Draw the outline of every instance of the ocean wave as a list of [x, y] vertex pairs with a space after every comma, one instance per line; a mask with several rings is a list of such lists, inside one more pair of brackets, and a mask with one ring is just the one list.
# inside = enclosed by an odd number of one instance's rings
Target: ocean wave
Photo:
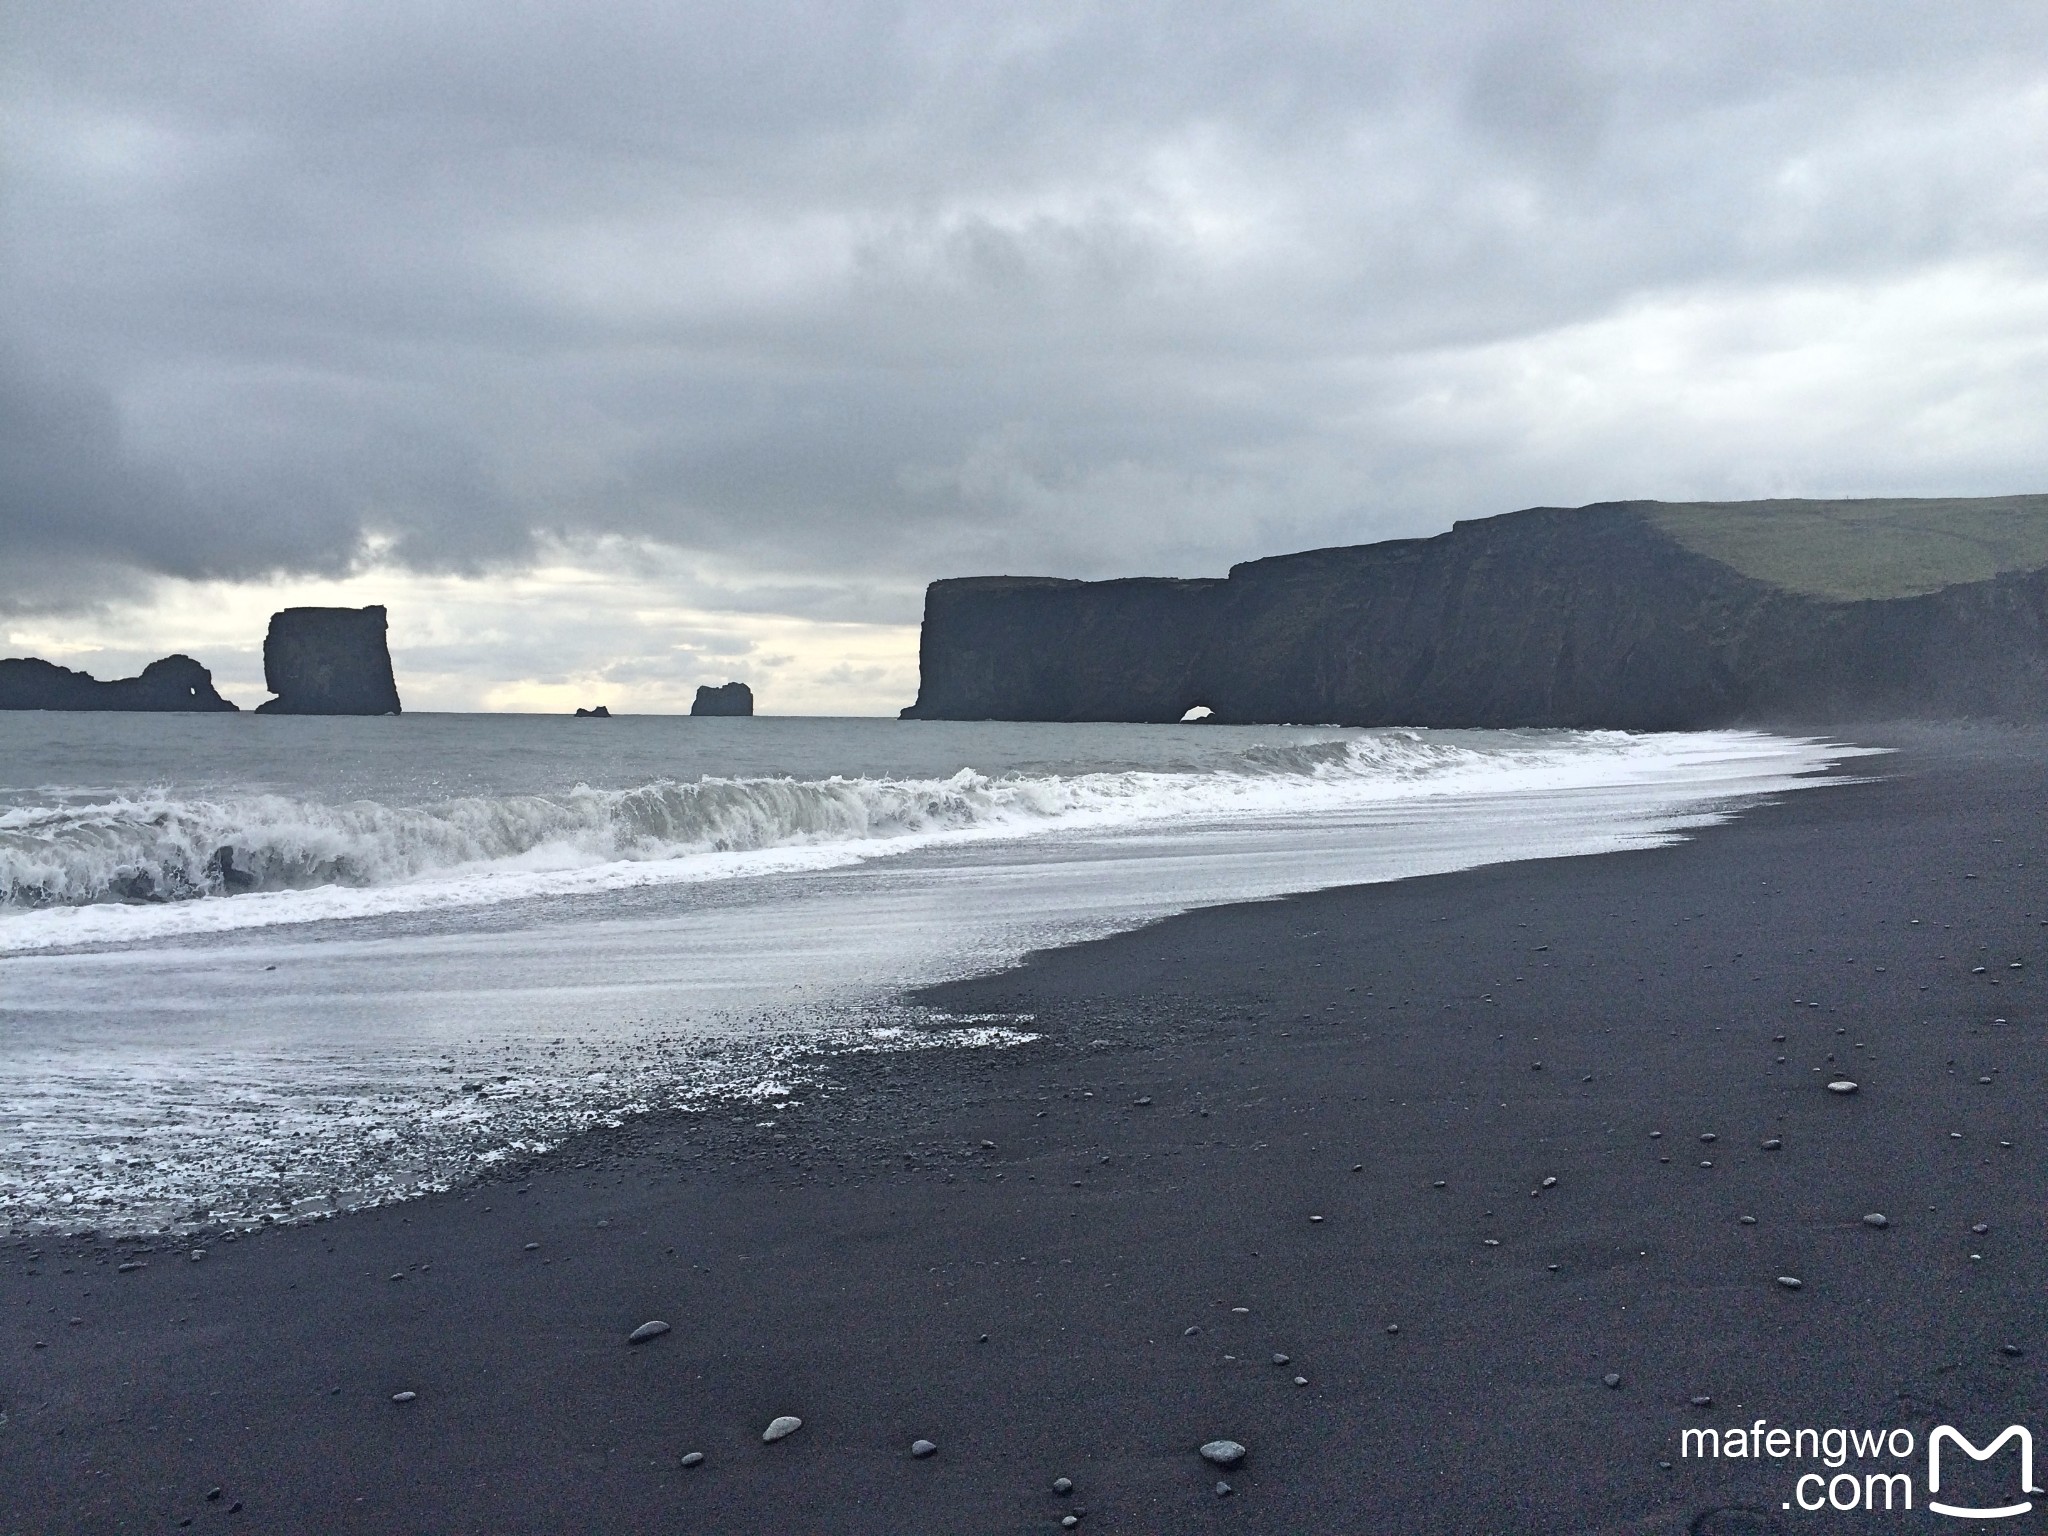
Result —
[[[724, 877], [822, 867], [935, 841], [1341, 809], [1424, 794], [1484, 792], [1646, 779], [1725, 756], [1732, 763], [1783, 752], [1788, 743], [1734, 732], [1648, 738], [1613, 732], [1493, 733], [1485, 744], [1394, 730], [1252, 746], [1199, 770], [984, 775], [965, 768], [946, 779], [712, 777], [546, 795], [468, 796], [408, 807], [364, 800], [336, 804], [278, 794], [190, 796], [165, 791], [0, 811], [0, 914], [21, 941], [20, 919], [67, 910], [208, 905], [243, 897], [288, 921], [275, 903], [290, 893], [404, 892], [403, 906], [513, 897], [521, 893]], [[66, 940], [40, 926], [30, 947]], [[347, 910], [332, 899], [315, 904], [323, 916]]]

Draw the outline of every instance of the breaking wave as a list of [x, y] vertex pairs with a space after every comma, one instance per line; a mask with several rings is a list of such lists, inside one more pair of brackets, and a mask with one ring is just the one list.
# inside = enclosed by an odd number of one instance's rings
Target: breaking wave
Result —
[[[945, 779], [704, 777], [693, 782], [657, 781], [626, 789], [575, 788], [557, 795], [470, 796], [411, 807], [364, 800], [334, 804], [276, 793], [187, 797], [167, 791], [73, 804], [18, 806], [0, 813], [0, 912], [16, 919], [57, 909], [155, 906], [294, 892], [411, 890], [408, 905], [500, 899], [591, 884], [542, 877], [609, 872], [606, 884], [637, 884], [817, 867], [945, 840], [1160, 822], [1339, 810], [1425, 794], [1509, 791], [1654, 778], [1720, 754], [1740, 759], [1784, 745], [1731, 732], [1666, 738], [1607, 732], [1496, 733], [1485, 747], [1388, 731], [1306, 742], [1256, 745], [1203, 770], [984, 775], [967, 768]], [[329, 902], [304, 917], [343, 915]]]

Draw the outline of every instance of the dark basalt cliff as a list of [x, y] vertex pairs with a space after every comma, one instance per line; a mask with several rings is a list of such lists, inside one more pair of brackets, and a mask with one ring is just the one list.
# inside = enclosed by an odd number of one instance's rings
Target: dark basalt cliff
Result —
[[[1760, 503], [1683, 506], [1638, 502], [1527, 511], [1458, 525], [1441, 537], [1308, 552], [1237, 565], [1225, 579], [1081, 581], [1002, 577], [941, 581], [928, 588], [920, 654], [921, 692], [905, 718], [1168, 722], [1204, 705], [1218, 722], [1497, 727], [1692, 728], [1746, 722], [2048, 717], [2048, 496], [1976, 502]], [[1941, 584], [1958, 557], [1917, 553], [1941, 545], [1946, 515], [1994, 532], [1966, 551], [1989, 575]]]
[[752, 717], [754, 710], [754, 701], [750, 688], [742, 682], [733, 681], [718, 687], [699, 685], [690, 712], [692, 716]]
[[387, 613], [382, 605], [359, 609], [307, 607], [285, 609], [272, 616], [264, 645], [265, 682], [276, 697], [258, 706], [258, 712], [282, 714], [377, 715], [402, 713], [386, 639]]
[[38, 658], [0, 659], [0, 709], [17, 710], [195, 712], [235, 712], [238, 706], [216, 693], [209, 670], [187, 655], [175, 654], [150, 663], [138, 677], [106, 681]]

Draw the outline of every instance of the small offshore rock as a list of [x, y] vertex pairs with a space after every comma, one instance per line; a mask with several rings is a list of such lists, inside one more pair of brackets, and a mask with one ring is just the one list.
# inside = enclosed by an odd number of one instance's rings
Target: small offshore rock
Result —
[[1797, 1290], [1802, 1288], [1803, 1283], [1799, 1278], [1786, 1275], [1777, 1276], [1777, 1282], [1780, 1286], [1789, 1290]]
[[1879, 1212], [1866, 1213], [1862, 1218], [1862, 1224], [1874, 1228], [1883, 1228], [1889, 1225], [1888, 1217], [1884, 1214]]
[[127, 1273], [143, 1269], [147, 1267], [146, 1261], [136, 1260], [131, 1260], [117, 1265], [117, 1273]]
[[762, 1435], [763, 1443], [773, 1443], [794, 1433], [802, 1427], [802, 1420], [794, 1416], [778, 1416], [769, 1423]]
[[206, 1250], [202, 1248], [197, 1248], [190, 1251], [189, 1257], [191, 1262], [198, 1262], [203, 1260], [206, 1256]]
[[1830, 1092], [1840, 1095], [1849, 1095], [1858, 1091], [1858, 1084], [1851, 1080], [1840, 1079], [1829, 1082], [1826, 1086]]
[[935, 1454], [938, 1448], [935, 1443], [927, 1439], [918, 1439], [911, 1444], [910, 1451], [912, 1457], [918, 1459], [925, 1459]]
[[687, 1468], [691, 1468], [701, 1465], [705, 1459], [704, 1453], [695, 1451], [684, 1454], [680, 1459], [680, 1466]]
[[1227, 1468], [1234, 1467], [1241, 1463], [1248, 1453], [1245, 1446], [1232, 1440], [1218, 1439], [1199, 1446], [1199, 1455], [1214, 1465]]
[[657, 1320], [649, 1320], [633, 1330], [628, 1339], [628, 1344], [641, 1344], [671, 1331], [671, 1325], [665, 1321]]

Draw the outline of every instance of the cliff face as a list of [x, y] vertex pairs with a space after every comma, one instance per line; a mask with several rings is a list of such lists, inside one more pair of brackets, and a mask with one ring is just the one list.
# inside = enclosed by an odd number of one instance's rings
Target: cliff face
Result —
[[[1842, 600], [1750, 575], [1690, 547], [1665, 530], [1670, 510], [1644, 502], [1536, 510], [1460, 525], [1438, 538], [1308, 552], [1236, 566], [1225, 580], [1072, 582], [997, 577], [934, 583], [928, 592], [921, 652], [921, 690], [906, 718], [1168, 721], [1206, 705], [1219, 722], [1292, 722], [1366, 725], [1678, 728], [1797, 719], [1816, 723], [1888, 716], [2048, 718], [2048, 568], [2013, 570], [1906, 596]], [[1823, 531], [1800, 547], [1808, 553], [1837, 535]]]
[[387, 617], [384, 606], [358, 609], [305, 607], [286, 609], [272, 616], [264, 647], [265, 682], [276, 697], [258, 707], [258, 713], [372, 715], [402, 713], [386, 641]]
[[216, 692], [209, 670], [188, 656], [177, 654], [150, 663], [138, 677], [100, 682], [83, 671], [71, 670], [38, 658], [0, 659], [0, 709], [20, 710], [196, 712], [234, 712], [239, 707]]
[[751, 717], [754, 712], [754, 701], [750, 688], [742, 682], [734, 681], [718, 687], [699, 685], [690, 712], [691, 716]]

